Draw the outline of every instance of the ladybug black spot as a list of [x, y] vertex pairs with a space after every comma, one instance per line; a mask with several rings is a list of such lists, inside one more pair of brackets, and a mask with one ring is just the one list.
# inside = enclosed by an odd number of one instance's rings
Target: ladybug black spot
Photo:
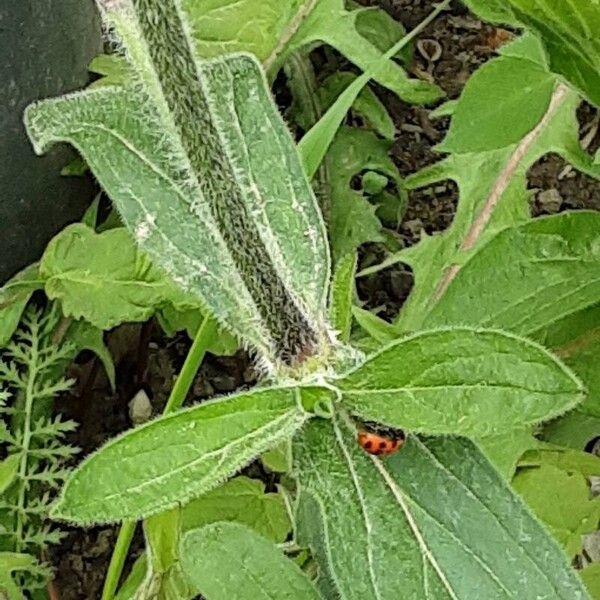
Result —
[[365, 441], [364, 447], [367, 449], [371, 449], [373, 445], [372, 441], [370, 440], [366, 442]]
[[387, 446], [387, 442], [382, 440], [382, 441], [379, 442], [379, 448], [380, 450], [384, 450]]

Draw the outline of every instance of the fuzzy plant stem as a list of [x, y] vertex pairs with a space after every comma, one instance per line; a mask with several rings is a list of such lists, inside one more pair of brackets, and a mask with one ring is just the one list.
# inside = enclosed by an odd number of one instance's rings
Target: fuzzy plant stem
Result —
[[[163, 412], [163, 416], [178, 410], [183, 404], [204, 357], [208, 346], [212, 342], [217, 331], [215, 322], [211, 317], [206, 316], [198, 330], [192, 345], [172, 390]], [[105, 579], [101, 600], [113, 600], [118, 586], [136, 526], [136, 521], [128, 521], [123, 523], [119, 532]]]

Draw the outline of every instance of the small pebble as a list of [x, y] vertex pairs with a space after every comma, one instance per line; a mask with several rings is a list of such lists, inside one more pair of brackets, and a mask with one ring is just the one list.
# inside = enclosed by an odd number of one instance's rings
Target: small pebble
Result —
[[140, 389], [135, 395], [129, 403], [128, 407], [129, 409], [129, 414], [131, 422], [135, 425], [141, 424], [146, 422], [152, 417], [152, 405], [148, 396], [144, 390]]

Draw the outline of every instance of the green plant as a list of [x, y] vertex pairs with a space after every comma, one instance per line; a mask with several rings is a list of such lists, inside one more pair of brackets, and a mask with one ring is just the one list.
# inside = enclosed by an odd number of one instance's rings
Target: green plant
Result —
[[56, 313], [43, 314], [30, 309], [26, 313], [14, 340], [7, 346], [0, 361], [0, 415], [6, 420], [0, 421], [0, 442], [4, 458], [0, 463], [0, 565], [2, 569], [0, 584], [11, 600], [21, 599], [19, 588], [31, 592], [44, 586], [51, 572], [39, 562], [47, 546], [58, 542], [61, 536], [56, 527], [49, 522], [48, 515], [54, 492], [67, 476], [66, 462], [78, 451], [66, 442], [65, 436], [75, 428], [74, 422], [48, 416], [48, 405], [56, 395], [69, 389], [71, 382], [65, 379], [62, 373], [72, 354], [72, 347], [68, 344], [57, 345], [52, 337], [58, 323]]
[[[179, 2], [104, 1], [105, 15], [124, 45], [121, 76], [80, 94], [30, 107], [26, 122], [39, 152], [56, 139], [76, 144], [117, 207], [127, 228], [156, 266], [151, 266], [121, 229], [96, 234], [89, 225], [76, 225], [52, 243], [40, 265], [41, 284], [69, 316], [80, 317], [100, 328], [170, 310], [179, 315], [199, 308], [255, 350], [267, 377], [262, 387], [170, 415], [121, 436], [87, 459], [68, 482], [54, 511], [55, 517], [80, 524], [125, 521], [103, 596], [114, 595], [135, 520], [143, 518], [148, 549], [119, 594], [119, 599], [141, 594], [178, 598], [254, 597], [249, 586], [257, 581], [283, 599], [292, 585], [298, 598], [323, 598], [470, 597], [476, 581], [480, 597], [586, 598], [586, 593], [561, 551], [481, 452], [480, 448], [508, 480], [521, 464], [516, 487], [543, 520], [525, 474], [531, 468], [596, 471], [575, 452], [568, 465], [547, 454], [521, 456], [530, 448], [542, 452], [532, 429], [545, 420], [557, 418], [544, 435], [575, 414], [586, 418], [597, 409], [597, 388], [589, 373], [596, 337], [590, 343], [590, 314], [597, 314], [599, 216], [592, 213], [569, 214], [533, 221], [528, 217], [525, 175], [529, 165], [548, 152], [558, 152], [579, 169], [597, 176], [598, 166], [579, 146], [575, 117], [578, 95], [558, 81], [537, 36], [523, 36], [472, 77], [459, 101], [437, 111], [452, 116], [450, 133], [439, 149], [449, 156], [403, 182], [381, 153], [381, 140], [370, 133], [338, 128], [349, 108], [366, 111], [373, 128], [385, 133], [385, 117], [374, 102], [355, 103], [368, 78], [381, 72], [381, 56], [333, 102], [311, 82], [306, 60], [290, 40], [315, 40], [324, 23], [351, 22], [336, 2], [307, 3], [296, 13], [307, 20], [282, 19], [292, 25], [261, 54], [269, 67], [285, 59], [297, 103], [318, 95], [313, 111], [297, 121], [309, 132], [299, 146], [306, 172], [331, 185], [329, 231], [335, 262], [332, 284], [324, 225], [293, 145], [271, 101], [258, 63], [248, 55], [225, 56], [206, 63], [196, 60], [193, 43]], [[415, 271], [415, 288], [396, 322], [390, 325], [352, 306], [357, 245], [380, 238], [372, 208], [357, 199], [372, 228], [350, 236], [343, 225], [361, 219], [338, 200], [349, 197], [349, 179], [366, 168], [395, 182], [398, 194], [448, 178], [459, 184], [460, 202], [451, 228], [408, 249], [392, 251], [383, 263], [358, 274], [362, 276], [403, 261]], [[244, 525], [190, 518], [192, 507], [245, 464], [271, 448], [284, 448], [291, 437], [296, 489], [291, 490], [296, 543], [310, 548], [318, 567], [315, 587], [293, 564]], [[354, 440], [362, 418], [410, 431], [407, 448], [384, 460], [365, 455]], [[178, 409], [210, 338], [202, 326], [167, 409]], [[361, 136], [373, 143], [375, 158], [339, 173], [336, 161], [346, 144]], [[218, 580], [213, 563], [237, 557], [243, 547], [258, 554], [226, 582]], [[11, 284], [14, 313], [27, 302], [31, 284], [25, 274]], [[597, 503], [583, 506], [577, 534], [597, 523]], [[574, 372], [539, 343], [558, 351], [593, 391], [584, 401], [584, 386]], [[504, 90], [505, 103], [491, 112], [488, 90]], [[100, 280], [115, 306], [89, 292]], [[115, 239], [123, 251], [104, 261], [98, 247], [115, 248]], [[191, 24], [208, 17], [191, 7]], [[114, 278], [110, 271], [123, 262], [123, 277]], [[586, 488], [580, 481], [573, 493], [579, 501]], [[566, 540], [569, 553], [577, 551], [574, 535]], [[94, 247], [97, 260], [88, 260], [83, 249]], [[383, 190], [372, 178], [363, 190]], [[81, 252], [59, 252], [80, 242]], [[509, 116], [515, 125], [507, 131], [501, 125]], [[555, 475], [555, 486], [564, 486], [565, 477]]]

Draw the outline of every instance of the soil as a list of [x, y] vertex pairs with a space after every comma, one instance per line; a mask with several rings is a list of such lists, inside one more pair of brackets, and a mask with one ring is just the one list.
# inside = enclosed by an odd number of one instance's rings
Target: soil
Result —
[[[123, 326], [107, 335], [117, 368], [117, 392], [112, 391], [96, 359], [83, 355], [71, 369], [79, 384], [72, 393], [58, 403], [57, 410], [82, 423], [74, 441], [85, 455], [118, 433], [132, 426], [128, 404], [139, 389], [145, 389], [151, 402], [153, 416], [160, 413], [189, 346], [186, 337], [166, 338], [154, 324]], [[456, 2], [450, 11], [438, 17], [421, 35], [421, 49], [415, 48], [412, 74], [434, 80], [451, 99], [457, 97], [470, 74], [494, 54], [498, 45], [510, 38], [511, 33], [482, 23]], [[116, 535], [112, 527], [67, 530], [63, 543], [51, 550], [50, 559], [56, 569], [55, 590], [61, 600], [94, 600], [100, 597], [103, 580]], [[600, 187], [596, 181], [571, 169], [558, 156], [546, 156], [532, 168], [529, 177], [529, 186], [533, 192], [532, 215], [549, 214], [567, 209], [600, 209]], [[407, 106], [381, 87], [377, 92], [388, 108], [400, 133], [391, 153], [402, 175], [410, 174], [439, 159], [432, 147], [443, 138], [448, 119], [429, 120], [429, 108]], [[403, 245], [415, 244], [423, 228], [428, 234], [444, 230], [451, 223], [457, 200], [457, 188], [451, 181], [411, 193], [407, 214], [395, 233]], [[225, 393], [253, 383], [255, 378], [249, 357], [241, 351], [232, 357], [207, 357], [195, 381], [189, 402], [196, 402], [218, 393]], [[392, 319], [410, 292], [412, 281], [410, 270], [402, 265], [358, 281], [358, 292], [366, 307], [377, 310], [383, 318]], [[382, 7], [411, 30], [432, 10], [432, 0], [361, 0], [362, 4]], [[588, 135], [591, 153], [600, 145], [596, 112], [584, 105], [579, 113], [582, 136]], [[366, 245], [361, 254], [361, 267], [381, 261], [381, 249], [374, 245]], [[139, 531], [133, 547], [131, 561], [143, 546]], [[441, 53], [435, 61], [427, 59], [439, 45]], [[595, 136], [589, 135], [596, 128]]]

